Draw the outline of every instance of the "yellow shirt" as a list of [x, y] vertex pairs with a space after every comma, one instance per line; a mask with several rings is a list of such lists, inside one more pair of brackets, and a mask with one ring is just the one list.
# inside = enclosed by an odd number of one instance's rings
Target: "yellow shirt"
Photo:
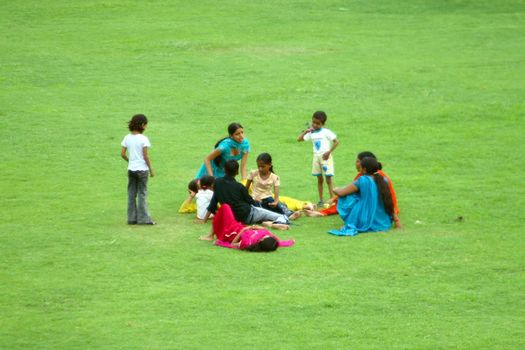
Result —
[[293, 211], [302, 210], [306, 207], [304, 206], [309, 206], [313, 207], [312, 203], [308, 201], [305, 201], [296, 199], [289, 197], [284, 196], [280, 196], [279, 201], [285, 204], [286, 204], [289, 209]]

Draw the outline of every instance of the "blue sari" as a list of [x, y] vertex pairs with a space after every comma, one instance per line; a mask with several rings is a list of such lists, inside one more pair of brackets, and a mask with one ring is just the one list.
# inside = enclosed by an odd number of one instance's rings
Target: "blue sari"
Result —
[[328, 233], [340, 236], [354, 236], [360, 233], [364, 232], [385, 231], [390, 229], [392, 225], [392, 218], [385, 210], [384, 205], [380, 199], [377, 186], [374, 181], [373, 177], [365, 175], [358, 178], [353, 184], [360, 190], [358, 192], [339, 198], [337, 206], [337, 210], [345, 225], [339, 230], [330, 230]]
[[[216, 149], [220, 150], [221, 161], [218, 166], [212, 159], [211, 163], [213, 174], [213, 176], [217, 178], [224, 177], [224, 166], [227, 160], [233, 159], [238, 161], [242, 159], [243, 155], [250, 151], [250, 145], [248, 139], [244, 139], [241, 143], [239, 143], [232, 139], [228, 137], [220, 142]], [[203, 163], [195, 177], [197, 180], [203, 176], [208, 174], [206, 168], [205, 164]], [[231, 153], [238, 153], [234, 155]]]

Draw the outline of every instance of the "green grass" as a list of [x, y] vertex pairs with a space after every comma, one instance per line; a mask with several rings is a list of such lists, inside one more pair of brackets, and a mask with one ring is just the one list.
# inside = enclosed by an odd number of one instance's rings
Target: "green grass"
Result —
[[[525, 186], [523, 133], [525, 129], [525, 1], [517, 1], [239, 1], [133, 1], [39, 2], [27, 0], [0, 3], [0, 110], [2, 159], [0, 163], [0, 349], [170, 348], [353, 349], [519, 349], [525, 347], [524, 258]], [[252, 145], [251, 168], [258, 153], [271, 152], [284, 195], [317, 201], [315, 181], [310, 175], [311, 145], [294, 141], [303, 126], [318, 108], [328, 112], [328, 127], [336, 132], [342, 145], [335, 151], [336, 185], [346, 185], [355, 175], [354, 160], [358, 151], [370, 150], [377, 154], [396, 187], [404, 230], [346, 238], [329, 236], [325, 231], [340, 226], [340, 218], [302, 218], [283, 238], [295, 237], [297, 246], [270, 254], [252, 254], [213, 247], [196, 239], [210, 228], [192, 223], [193, 216], [177, 214], [189, 181], [217, 139], [225, 136], [228, 122], [241, 121]], [[150, 208], [157, 227], [126, 226], [126, 165], [118, 155], [129, 117], [142, 112], [150, 118], [147, 134], [152, 142], [151, 157], [157, 176], [150, 181]]]

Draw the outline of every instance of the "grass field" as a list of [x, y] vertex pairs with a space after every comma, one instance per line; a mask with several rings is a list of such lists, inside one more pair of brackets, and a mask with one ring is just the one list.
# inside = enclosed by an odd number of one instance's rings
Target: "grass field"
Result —
[[[0, 2], [0, 109], [2, 158], [0, 162], [0, 349], [242, 349], [525, 349], [525, 265], [523, 232], [525, 219], [524, 141], [525, 121], [525, 0], [290, 1], [23, 1]], [[254, 168], [257, 153], [271, 152], [283, 195], [317, 201], [316, 184], [310, 173], [311, 145], [294, 141], [314, 111], [321, 109], [328, 113], [327, 127], [336, 132], [341, 143], [335, 153], [336, 185], [346, 185], [355, 175], [354, 160], [357, 153], [368, 149], [377, 154], [396, 187], [404, 230], [347, 237], [329, 236], [325, 231], [341, 226], [340, 218], [301, 218], [282, 238], [296, 238], [296, 246], [269, 254], [253, 254], [214, 247], [196, 239], [210, 228], [192, 223], [194, 217], [176, 213], [186, 194], [186, 185], [216, 141], [225, 135], [229, 122], [241, 122], [252, 145], [249, 168]], [[146, 134], [152, 142], [151, 159], [157, 175], [150, 180], [149, 208], [158, 225], [153, 227], [126, 226], [126, 164], [118, 155], [129, 117], [138, 112], [151, 119]]]

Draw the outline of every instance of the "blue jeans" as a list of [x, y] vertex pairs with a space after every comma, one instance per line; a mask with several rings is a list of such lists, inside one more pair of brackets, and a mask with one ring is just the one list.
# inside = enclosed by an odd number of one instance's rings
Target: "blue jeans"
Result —
[[265, 198], [260, 202], [262, 207], [263, 208], [277, 213], [287, 215], [285, 216], [290, 217], [293, 213], [284, 203], [280, 202], [279, 202], [277, 206], [273, 207], [268, 204], [274, 202], [274, 198], [273, 197], [269, 197]]
[[[147, 184], [149, 175], [149, 171], [134, 171], [128, 170], [128, 208], [127, 212], [128, 220], [128, 224], [144, 224], [151, 223], [152, 221], [147, 208]], [[137, 196], [138, 198], [138, 206], [137, 203]]]

